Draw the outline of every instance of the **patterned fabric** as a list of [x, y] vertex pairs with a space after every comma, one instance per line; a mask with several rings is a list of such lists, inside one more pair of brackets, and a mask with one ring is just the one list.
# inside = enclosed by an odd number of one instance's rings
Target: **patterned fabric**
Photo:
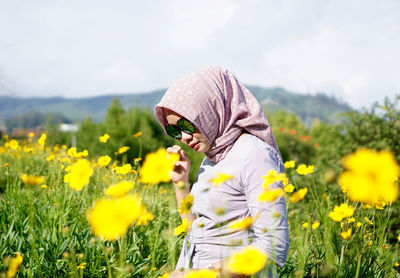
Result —
[[259, 103], [246, 87], [242, 85], [230, 71], [222, 69], [218, 67], [209, 67], [177, 81], [173, 84], [167, 91], [161, 100], [155, 107], [155, 115], [164, 128], [166, 124], [163, 113], [163, 108], [167, 108], [179, 114], [192, 122], [207, 139], [211, 143], [211, 147], [205, 154], [211, 161], [218, 162], [224, 158], [231, 148], [236, 139], [245, 131], [256, 136], [270, 145], [280, 154], [273, 134], [268, 121]]

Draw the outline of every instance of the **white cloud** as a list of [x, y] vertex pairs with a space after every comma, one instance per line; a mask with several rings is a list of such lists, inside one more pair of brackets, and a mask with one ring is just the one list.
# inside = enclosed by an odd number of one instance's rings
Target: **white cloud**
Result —
[[311, 93], [322, 91], [333, 94], [356, 107], [367, 106], [385, 96], [400, 93], [400, 80], [397, 75], [400, 62], [400, 2], [394, 0], [390, 1], [321, 1], [315, 0], [293, 1], [266, 1], [262, 0], [244, 1], [225, 0], [221, 1], [186, 1], [182, 0], [160, 1], [77, 1], [5, 1], [1, 1], [0, 16], [0, 91], [7, 91], [21, 95], [51, 95], [80, 96], [119, 92], [142, 92], [168, 86], [178, 78], [207, 65], [218, 65], [229, 68], [245, 83], [266, 86], [280, 86], [296, 92]]

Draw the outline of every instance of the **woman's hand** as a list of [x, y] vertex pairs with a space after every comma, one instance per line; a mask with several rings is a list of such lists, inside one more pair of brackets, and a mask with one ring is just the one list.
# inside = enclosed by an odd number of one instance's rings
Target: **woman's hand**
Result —
[[180, 161], [176, 162], [174, 170], [170, 172], [170, 176], [172, 181], [175, 185], [180, 182], [184, 182], [182, 183], [187, 184], [189, 183], [189, 175], [191, 162], [188, 156], [180, 146], [176, 145], [173, 146], [168, 148], [167, 147], [167, 152], [170, 153], [176, 153], [180, 155]]

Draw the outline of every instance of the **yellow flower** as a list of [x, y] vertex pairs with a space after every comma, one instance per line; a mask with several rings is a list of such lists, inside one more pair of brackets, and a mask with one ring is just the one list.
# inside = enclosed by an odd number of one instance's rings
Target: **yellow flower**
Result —
[[139, 163], [142, 159], [143, 158], [136, 158], [135, 157], [134, 162], [135, 165]]
[[347, 219], [348, 224], [355, 222], [355, 218], [352, 217], [350, 218]]
[[386, 204], [384, 201], [377, 201], [379, 202], [375, 204], [376, 209], [383, 210], [385, 208]]
[[333, 211], [329, 213], [329, 217], [336, 222], [340, 222], [345, 218], [351, 217], [354, 213], [354, 208], [346, 203], [344, 203], [339, 206], [335, 206]]
[[137, 138], [141, 136], [142, 134], [142, 132], [140, 131], [136, 133], [132, 136], [135, 138]]
[[389, 248], [388, 244], [382, 244], [381, 247], [386, 250]]
[[373, 225], [373, 222], [366, 217], [364, 219], [369, 225]]
[[47, 137], [47, 136], [44, 132], [38, 140], [38, 144], [43, 147], [45, 144]]
[[86, 263], [85, 262], [80, 264], [77, 266], [77, 269], [82, 269], [82, 270], [86, 268]]
[[107, 195], [111, 197], [121, 197], [125, 195], [134, 187], [134, 183], [129, 181], [122, 181], [120, 182], [110, 186], [106, 189], [104, 191], [105, 195]]
[[45, 178], [44, 177], [31, 175], [25, 174], [21, 174], [21, 178], [24, 184], [28, 185], [32, 185], [33, 186], [38, 185], [44, 182], [45, 180]]
[[46, 156], [46, 161], [54, 161], [55, 157], [55, 156], [56, 155], [53, 154], [49, 155], [47, 158]]
[[290, 168], [294, 168], [295, 166], [295, 161], [293, 160], [289, 160], [291, 161], [286, 161], [284, 164], [284, 166], [286, 169]]
[[23, 256], [19, 253], [17, 253], [15, 258], [12, 258], [8, 268], [7, 275], [7, 277], [14, 277], [17, 273], [19, 268], [23, 261]]
[[180, 215], [185, 214], [190, 212], [193, 204], [193, 195], [189, 194], [184, 198], [182, 199], [180, 205], [178, 209]]
[[227, 263], [227, 267], [229, 271], [234, 273], [246, 275], [251, 275], [256, 273], [262, 269], [265, 265], [267, 261], [267, 256], [262, 252], [255, 247], [250, 245], [238, 252], [234, 254], [229, 258]]
[[400, 232], [399, 235], [397, 238], [400, 243]]
[[74, 147], [72, 147], [67, 150], [67, 155], [71, 157], [75, 157], [77, 153], [77, 149]]
[[35, 150], [32, 148], [24, 146], [23, 149], [24, 152], [29, 153], [31, 153]]
[[320, 226], [320, 222], [318, 221], [314, 221], [314, 223], [312, 225], [312, 229], [316, 229]]
[[253, 221], [252, 217], [249, 216], [241, 220], [238, 220], [234, 221], [228, 226], [229, 228], [230, 229], [239, 231], [248, 229], [253, 223]]
[[129, 164], [126, 164], [120, 167], [115, 167], [115, 172], [118, 174], [126, 175], [126, 174], [130, 173], [132, 169], [131, 164], [127, 163]]
[[29, 132], [28, 135], [29, 138], [33, 138], [34, 137], [34, 133], [33, 132]]
[[367, 246], [370, 246], [374, 243], [370, 240], [368, 241], [367, 242]]
[[292, 194], [293, 195], [289, 197], [289, 199], [292, 203], [296, 203], [302, 200], [305, 196], [307, 194], [308, 188], [303, 188], [301, 189], [300, 189], [296, 192]]
[[42, 184], [40, 187], [40, 188], [45, 189], [49, 188], [48, 187], [46, 184]]
[[398, 196], [398, 185], [393, 181], [393, 177], [400, 175], [400, 169], [392, 153], [388, 151], [382, 151], [378, 152], [374, 150], [364, 149], [360, 149], [354, 153], [343, 158], [342, 163], [347, 170], [342, 173], [339, 177], [338, 182], [342, 189], [348, 196], [350, 200], [361, 202], [365, 204], [373, 205], [381, 201], [388, 203], [395, 201]]
[[276, 188], [272, 189], [267, 189], [258, 196], [258, 201], [261, 202], [266, 202], [264, 201], [272, 202], [276, 200], [278, 198], [283, 196], [284, 194], [284, 190], [280, 188]]
[[291, 184], [286, 185], [284, 187], [284, 191], [288, 193], [292, 193], [293, 192], [295, 187]]
[[395, 267], [399, 267], [400, 266], [399, 262], [396, 261], [394, 264]]
[[92, 233], [101, 238], [109, 241], [113, 241], [118, 239], [124, 235], [132, 224], [143, 214], [144, 208], [140, 199], [135, 195], [131, 194], [123, 197], [111, 199], [106, 198], [102, 198], [96, 201], [94, 205], [87, 213], [87, 218], [91, 226]]
[[352, 232], [352, 229], [350, 228], [345, 231], [341, 232], [341, 236], [344, 240], [348, 240], [351, 236]]
[[88, 156], [88, 152], [89, 151], [85, 150], [81, 152], [77, 152], [75, 155], [76, 158], [82, 158]]
[[308, 229], [309, 223], [308, 222], [304, 222], [302, 226], [302, 228], [306, 229], [307, 227]]
[[150, 221], [154, 219], [154, 215], [151, 213], [149, 212], [147, 212], [145, 213], [138, 218], [140, 219], [138, 219], [136, 224], [137, 226], [146, 225], [148, 224], [148, 221]]
[[357, 228], [361, 226], [363, 224], [361, 222], [357, 222], [356, 225]]
[[188, 229], [190, 224], [192, 223], [190, 221], [188, 224], [188, 219], [184, 219], [181, 224], [182, 225], [180, 225], [174, 229], [174, 235], [177, 236], [183, 233], [186, 233]]
[[302, 164], [298, 166], [296, 170], [299, 175], [306, 175], [312, 173], [313, 173], [314, 169], [314, 166], [313, 165], [307, 166], [304, 164]]
[[68, 183], [71, 188], [76, 190], [79, 191], [87, 184], [88, 184], [93, 173], [93, 169], [90, 164], [90, 162], [84, 159], [79, 159], [77, 162], [72, 165], [71, 166], [71, 171], [64, 177], [64, 181]]
[[269, 185], [275, 182], [281, 181], [280, 180], [280, 176], [276, 170], [271, 169], [266, 175], [262, 177], [265, 181], [263, 185], [264, 188], [268, 188]]
[[19, 148], [19, 144], [18, 141], [17, 141], [13, 139], [11, 141], [10, 139], [9, 146], [12, 150], [17, 150]]
[[217, 173], [215, 178], [209, 180], [209, 182], [213, 184], [214, 186], [218, 186], [225, 182], [225, 181], [235, 178], [232, 175], [228, 174], [221, 173]]
[[118, 150], [118, 154], [122, 154], [126, 152], [130, 149], [130, 147], [124, 146], [122, 148], [121, 146]]
[[201, 269], [199, 270], [191, 270], [189, 273], [185, 274], [184, 278], [217, 278], [218, 276], [218, 275], [217, 271], [213, 270], [205, 269]]
[[147, 154], [140, 172], [140, 183], [146, 183], [152, 185], [157, 184], [161, 182], [166, 182], [170, 181], [170, 177], [169, 173], [174, 169], [175, 163], [179, 161], [180, 157], [179, 154], [172, 153], [172, 154], [167, 153], [166, 149], [159, 148], [156, 152]]
[[97, 161], [98, 165], [99, 165], [103, 167], [107, 166], [111, 161], [111, 157], [110, 157], [107, 155], [99, 157]]
[[104, 135], [99, 137], [99, 141], [102, 143], [106, 143], [110, 137], [106, 132]]
[[169, 273], [166, 273], [160, 276], [157, 277], [159, 278], [168, 278], [169, 277]]

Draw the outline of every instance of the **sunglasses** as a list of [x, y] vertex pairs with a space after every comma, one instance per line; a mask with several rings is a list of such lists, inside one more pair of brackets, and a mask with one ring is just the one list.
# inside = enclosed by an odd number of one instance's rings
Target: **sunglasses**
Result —
[[167, 134], [176, 139], [181, 139], [182, 137], [181, 133], [182, 131], [188, 134], [193, 134], [195, 130], [195, 126], [189, 121], [183, 118], [182, 118], [178, 120], [176, 125], [169, 125], [169, 124], [165, 126], [165, 131], [166, 129]]

